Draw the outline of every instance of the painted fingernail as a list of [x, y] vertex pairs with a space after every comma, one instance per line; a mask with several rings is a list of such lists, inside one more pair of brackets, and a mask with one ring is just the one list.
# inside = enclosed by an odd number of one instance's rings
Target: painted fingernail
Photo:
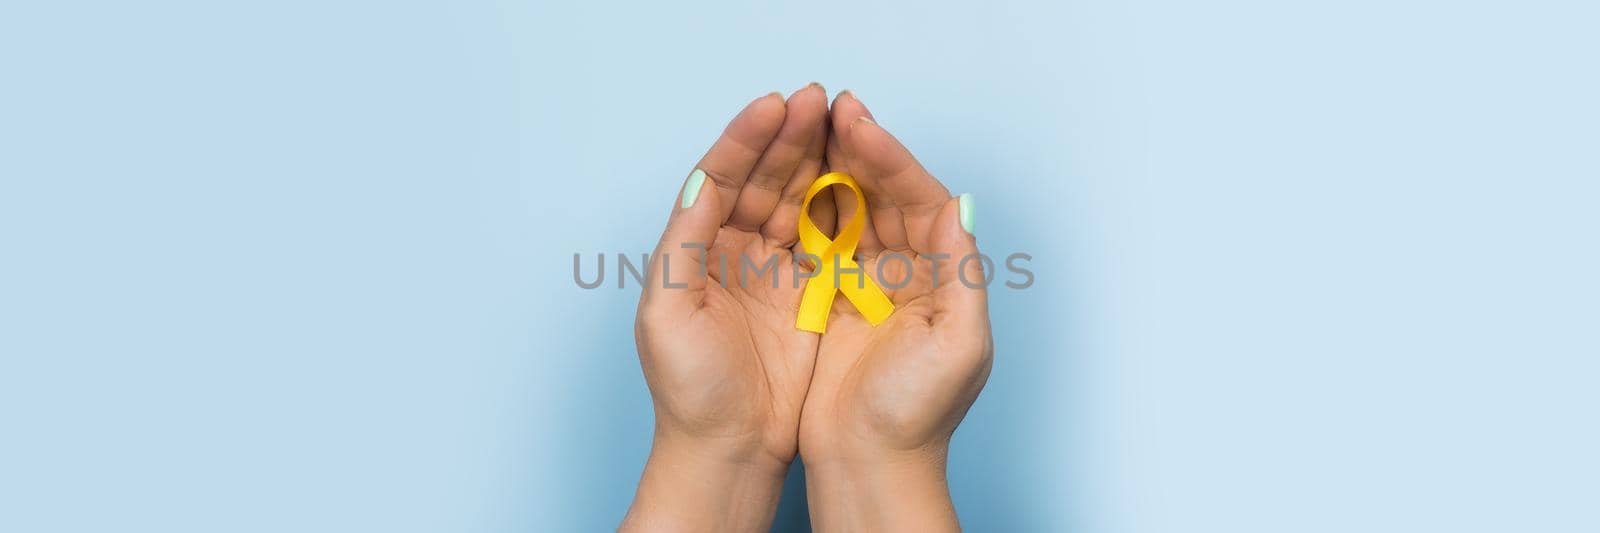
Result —
[[961, 226], [968, 234], [974, 234], [974, 208], [973, 196], [969, 193], [964, 193], [959, 196], [959, 217]]
[[706, 178], [706, 174], [703, 170], [696, 168], [689, 176], [684, 186], [681, 196], [680, 208], [686, 209], [692, 206], [696, 201], [701, 191], [702, 185]]

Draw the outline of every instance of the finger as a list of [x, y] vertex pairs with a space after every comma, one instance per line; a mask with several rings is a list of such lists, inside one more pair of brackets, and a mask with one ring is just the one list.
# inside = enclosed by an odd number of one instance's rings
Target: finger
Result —
[[935, 283], [932, 290], [933, 308], [932, 324], [936, 332], [946, 328], [960, 331], [958, 335], [970, 334], [980, 328], [986, 338], [988, 329], [987, 291], [983, 260], [979, 253], [972, 230], [974, 209], [972, 197], [964, 194], [957, 198], [949, 198], [940, 208], [930, 228], [928, 238], [930, 245], [928, 255], [930, 260], [935, 261]]
[[[802, 157], [785, 184], [772, 213], [761, 227], [763, 236], [787, 246], [793, 246], [798, 240], [798, 220], [805, 195], [813, 181], [822, 174], [829, 127], [826, 121], [826, 101], [821, 99], [822, 111], [813, 129]], [[820, 194], [812, 201], [810, 217], [819, 229], [826, 233], [832, 233], [836, 217], [831, 194]]]
[[[830, 191], [819, 194], [819, 198], [825, 196], [831, 197], [831, 202], [836, 213], [835, 224], [827, 233], [832, 234], [833, 229], [846, 223], [857, 215], [858, 207], [854, 194], [847, 189], [835, 187]], [[883, 247], [877, 236], [870, 217], [864, 221], [863, 232], [858, 242], [856, 255], [863, 258], [876, 256], [883, 251]], [[829, 135], [829, 158], [844, 159], [842, 155], [832, 155], [840, 153], [835, 136]], [[848, 166], [841, 163], [836, 165], [830, 161], [828, 171], [850, 174]]]
[[[795, 183], [800, 184], [800, 193], [794, 198], [796, 210], [802, 202], [805, 190], [809, 188], [811, 182], [824, 173], [824, 158], [828, 128], [825, 122], [818, 130], [819, 134], [812, 149], [814, 153], [809, 154], [806, 161], [797, 172]], [[810, 216], [818, 229], [826, 234], [832, 235], [836, 228], [837, 212], [833, 194], [820, 194], [813, 200]]]
[[646, 284], [641, 297], [640, 308], [642, 314], [659, 313], [686, 313], [698, 309], [703, 300], [708, 281], [706, 275], [706, 255], [721, 226], [721, 198], [706, 172], [697, 169], [688, 178], [651, 259]]
[[842, 146], [839, 141], [840, 137], [832, 131], [832, 118], [834, 113], [830, 110], [829, 119], [829, 133], [826, 140], [825, 155], [824, 161], [828, 172], [841, 172], [849, 174], [849, 167], [847, 159]]
[[783, 98], [777, 93], [770, 93], [751, 102], [731, 121], [719, 138], [701, 159], [696, 168], [703, 170], [714, 185], [720, 200], [719, 224], [728, 220], [741, 190], [763, 155], [778, 133], [784, 122], [786, 108]]
[[974, 208], [972, 195], [964, 194], [946, 202], [941, 208], [930, 229], [929, 241], [932, 253], [946, 256], [947, 260], [938, 266], [937, 280], [931, 295], [933, 311], [929, 324], [943, 355], [944, 369], [961, 378], [966, 387], [960, 394], [967, 403], [981, 390], [991, 368], [994, 350], [988, 313], [986, 267], [993, 276], [993, 266], [986, 266], [974, 236]]
[[844, 142], [849, 134], [849, 127], [839, 128], [841, 124], [847, 126], [857, 118], [864, 116], [873, 118], [871, 112], [862, 104], [853, 91], [844, 90], [834, 100], [829, 113], [830, 124], [834, 131], [830, 133], [827, 162], [829, 163], [830, 170], [849, 173], [849, 162], [848, 145]]
[[748, 231], [757, 231], [771, 218], [785, 188], [792, 181], [814, 142], [820, 140], [819, 131], [826, 127], [827, 103], [825, 91], [819, 84], [813, 83], [793, 94], [788, 101], [782, 126], [755, 166], [739, 194], [738, 199], [727, 225]]
[[912, 249], [920, 253], [928, 251], [930, 231], [940, 210], [950, 199], [949, 191], [921, 165], [901, 143], [882, 127], [870, 121], [859, 120], [852, 124], [849, 148], [857, 180], [864, 183], [872, 183], [891, 200], [901, 218], [908, 243]]
[[[856, 125], [873, 122], [867, 109], [851, 92], [841, 94], [834, 102], [832, 116], [833, 136], [837, 137], [845, 162], [866, 196], [869, 217], [874, 227], [876, 239], [883, 249], [897, 251], [910, 251], [900, 213], [892, 198], [871, 175], [862, 175], [863, 165], [859, 154], [854, 153], [856, 145], [853, 139]], [[846, 202], [840, 201], [841, 215]]]

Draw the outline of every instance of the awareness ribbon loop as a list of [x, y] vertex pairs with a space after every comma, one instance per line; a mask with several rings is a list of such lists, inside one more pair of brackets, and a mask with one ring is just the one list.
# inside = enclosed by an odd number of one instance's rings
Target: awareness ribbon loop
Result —
[[[860, 187], [850, 175], [838, 172], [831, 172], [816, 179], [810, 186], [804, 198], [798, 224], [800, 242], [805, 253], [815, 257], [817, 267], [803, 291], [796, 323], [798, 329], [818, 333], [824, 332], [831, 307], [837, 292], [842, 292], [872, 326], [877, 326], [893, 312], [894, 306], [887, 296], [853, 259], [853, 254], [864, 230], [867, 205]], [[849, 189], [855, 196], [856, 213], [832, 239], [815, 227], [808, 213], [814, 196], [834, 185], [838, 185]]]

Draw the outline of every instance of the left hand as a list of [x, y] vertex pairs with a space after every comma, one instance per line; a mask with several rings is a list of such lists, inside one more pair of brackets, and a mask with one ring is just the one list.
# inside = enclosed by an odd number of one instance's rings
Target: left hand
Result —
[[[828, 157], [830, 170], [848, 172], [862, 186], [869, 206], [867, 229], [856, 250], [861, 266], [885, 291], [897, 308], [885, 322], [873, 327], [843, 298], [835, 302], [826, 332], [821, 336], [815, 371], [805, 401], [799, 436], [800, 453], [805, 462], [813, 521], [819, 530], [931, 531], [959, 529], [943, 475], [950, 437], [986, 382], [993, 356], [984, 274], [972, 229], [971, 196], [955, 198], [894, 137], [875, 123], [855, 95], [845, 92], [834, 101]], [[835, 194], [839, 224], [861, 213], [851, 194]]]

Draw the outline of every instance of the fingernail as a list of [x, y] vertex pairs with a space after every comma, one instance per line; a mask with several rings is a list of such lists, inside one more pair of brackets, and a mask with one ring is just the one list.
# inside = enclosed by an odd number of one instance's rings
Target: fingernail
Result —
[[858, 117], [857, 121], [864, 122], [876, 125], [875, 121], [867, 116], [863, 115]]
[[833, 102], [836, 104], [844, 99], [848, 96], [853, 96], [853, 92], [849, 89], [844, 89], [834, 96]]
[[696, 201], [700, 193], [702, 185], [706, 178], [706, 174], [703, 170], [696, 168], [689, 176], [684, 186], [681, 196], [680, 208], [686, 209], [692, 206]]
[[805, 86], [795, 91], [791, 94], [790, 99], [814, 87], [820, 90], [826, 99], [827, 89], [817, 82], [814, 81], [809, 83]]
[[974, 208], [973, 196], [969, 193], [964, 193], [959, 196], [959, 217], [961, 226], [969, 235], [974, 233]]

